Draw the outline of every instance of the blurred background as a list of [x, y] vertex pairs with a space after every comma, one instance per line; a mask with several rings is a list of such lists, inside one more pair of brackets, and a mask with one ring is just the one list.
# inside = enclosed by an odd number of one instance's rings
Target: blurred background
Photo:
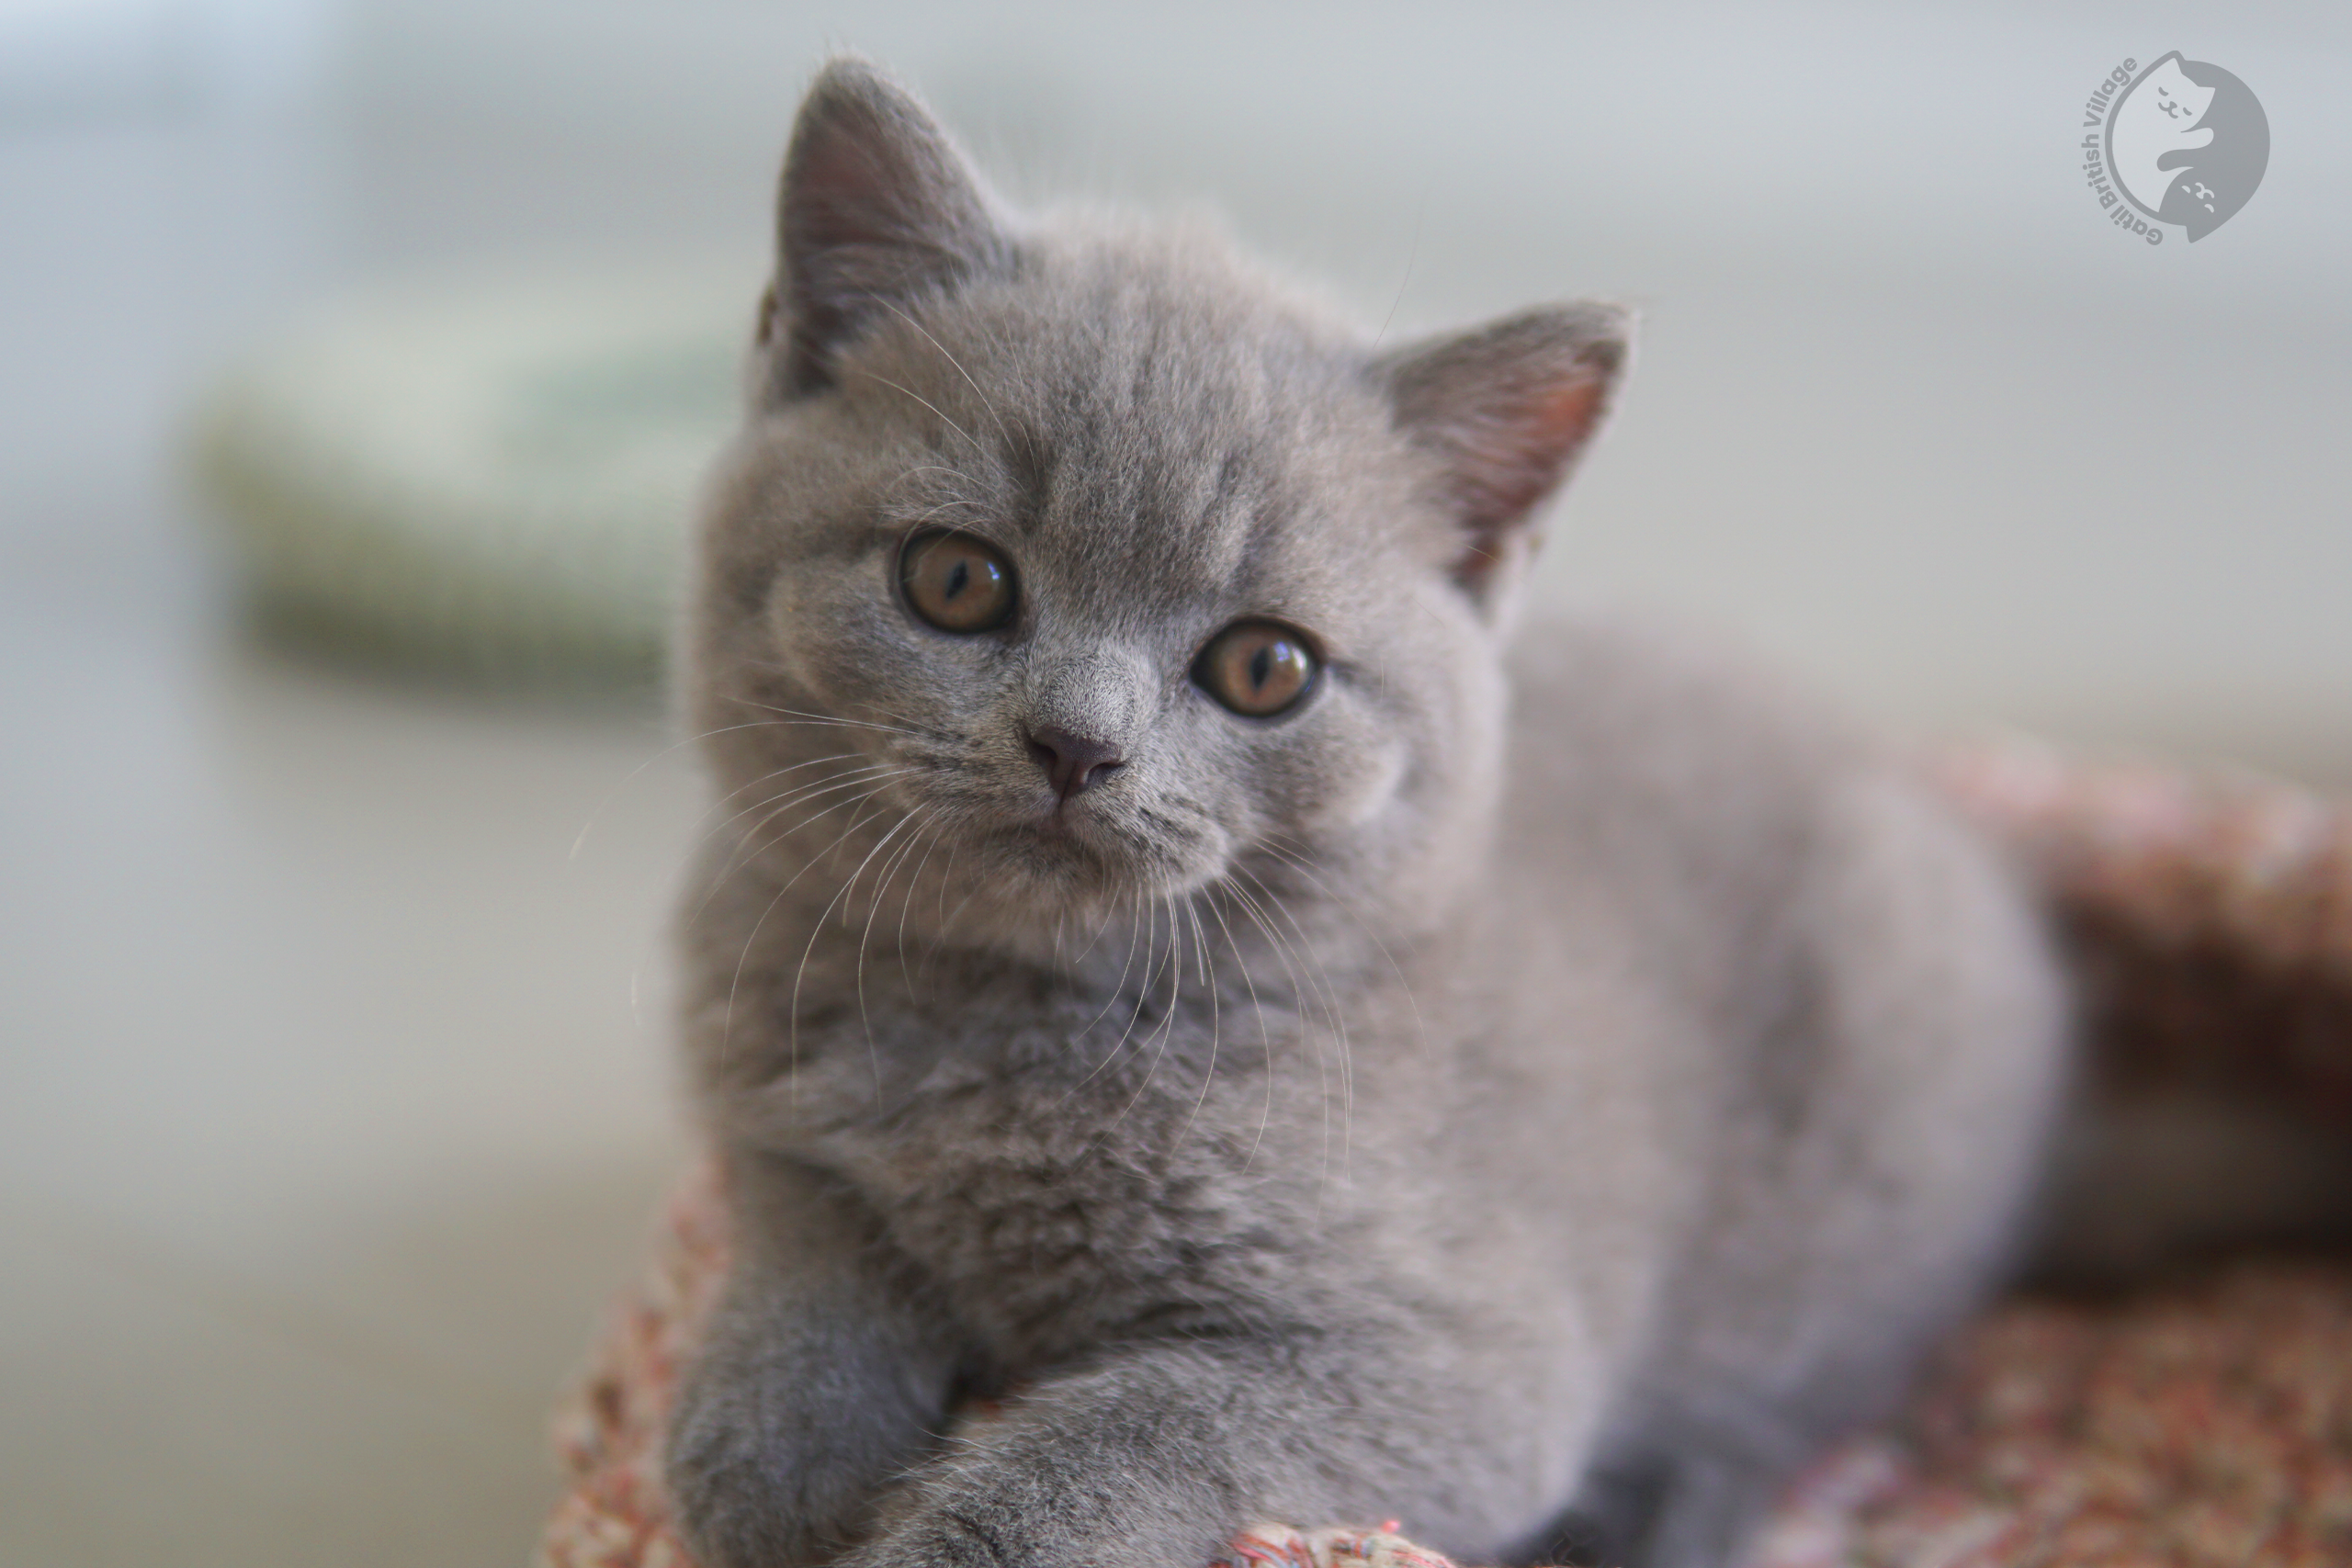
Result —
[[[1017, 198], [1089, 197], [1220, 210], [1243, 239], [1397, 335], [1566, 294], [1605, 294], [1645, 313], [1630, 392], [1555, 525], [1539, 593], [1639, 600], [1737, 633], [1909, 736], [2023, 728], [2074, 745], [2226, 762], [2344, 786], [2352, 763], [2352, 11], [2327, 6], [1567, 6], [808, 5], [710, 0], [0, 0], [0, 1560], [107, 1563], [520, 1563], [554, 1486], [541, 1427], [684, 1153], [664, 1050], [664, 905], [701, 803], [660, 705], [654, 646], [692, 471], [725, 417], [729, 359], [763, 275], [770, 183], [798, 88], [827, 49], [865, 50], [916, 82]], [[2114, 66], [2177, 50], [2235, 72], [2266, 105], [2274, 141], [2260, 195], [2209, 239], [2150, 246], [2108, 223], [2079, 174], [2080, 105]], [[342, 638], [315, 588], [399, 581], [397, 628]], [[384, 540], [440, 526], [430, 559], [475, 575], [461, 593]]]

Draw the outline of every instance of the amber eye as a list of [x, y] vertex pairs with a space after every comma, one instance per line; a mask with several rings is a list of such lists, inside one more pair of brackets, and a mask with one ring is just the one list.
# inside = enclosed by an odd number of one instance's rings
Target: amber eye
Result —
[[943, 630], [965, 635], [998, 628], [1011, 617], [1017, 598], [1012, 565], [993, 547], [968, 534], [935, 529], [916, 535], [907, 542], [900, 558], [900, 581], [909, 604], [923, 620]]
[[1314, 679], [1317, 664], [1304, 637], [1293, 628], [1270, 621], [1250, 620], [1235, 623], [1216, 635], [1203, 651], [1193, 669], [1193, 679], [1219, 702], [1236, 713], [1251, 717], [1269, 717], [1288, 709], [1305, 694]]

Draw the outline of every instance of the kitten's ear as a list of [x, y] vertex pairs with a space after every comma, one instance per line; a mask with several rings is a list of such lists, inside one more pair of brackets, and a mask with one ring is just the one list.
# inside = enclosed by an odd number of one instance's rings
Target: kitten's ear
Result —
[[869, 62], [844, 56], [822, 68], [802, 102], [785, 162], [777, 213], [778, 271], [763, 304], [758, 339], [775, 359], [772, 383], [782, 397], [801, 396], [830, 386], [839, 348], [875, 319], [978, 273], [1010, 265], [1012, 246], [980, 179], [922, 103]]
[[1602, 416], [1628, 351], [1630, 316], [1616, 307], [1587, 303], [1533, 309], [1469, 332], [1408, 346], [1378, 363], [1397, 427], [1440, 458], [1443, 502], [1458, 518], [1464, 537], [1453, 574], [1472, 595], [1483, 598], [1533, 546], [1527, 525], [1568, 473]]

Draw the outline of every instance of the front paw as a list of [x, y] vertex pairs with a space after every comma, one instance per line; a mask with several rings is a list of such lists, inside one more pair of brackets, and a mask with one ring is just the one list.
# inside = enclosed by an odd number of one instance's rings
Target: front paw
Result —
[[886, 1477], [903, 1461], [903, 1454], [884, 1451], [854, 1420], [820, 1431], [807, 1411], [777, 1405], [754, 1386], [704, 1386], [684, 1398], [672, 1422], [665, 1456], [665, 1479], [680, 1529], [703, 1568], [806, 1568], [832, 1562], [866, 1534]]
[[1181, 1463], [1139, 1467], [1106, 1446], [1079, 1440], [1043, 1463], [1034, 1452], [1021, 1464], [997, 1463], [987, 1424], [967, 1428], [956, 1444], [884, 1500], [865, 1541], [842, 1559], [837, 1568], [1205, 1568], [1232, 1532], [1220, 1525], [1226, 1504]]

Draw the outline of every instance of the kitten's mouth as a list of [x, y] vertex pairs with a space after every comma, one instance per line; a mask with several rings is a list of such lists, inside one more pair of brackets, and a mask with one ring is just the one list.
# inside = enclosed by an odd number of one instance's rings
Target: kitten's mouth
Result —
[[1001, 824], [995, 837], [1064, 869], [1076, 863], [1104, 869], [1124, 857], [1115, 838], [1103, 832], [1092, 814], [1070, 802], [1054, 802], [1043, 809]]
[[1157, 887], [1172, 869], [1166, 852], [1082, 800], [1071, 800], [1001, 821], [989, 835], [991, 845], [1012, 870], [1066, 891], [1074, 888], [1095, 894], [1125, 894]]
[[1081, 840], [1087, 836], [1091, 825], [1086, 819], [1088, 813], [1079, 802], [1057, 801], [1046, 807], [1026, 824], [1029, 830], [1038, 837], [1050, 841], [1069, 841]]
[[999, 893], [1021, 901], [1036, 896], [1057, 904], [1069, 898], [1158, 897], [1213, 878], [1222, 862], [1223, 840], [1212, 827], [1189, 820], [1190, 813], [1158, 800], [1116, 790], [1088, 790], [1065, 799], [1049, 791], [1022, 792], [976, 799], [952, 792], [939, 803], [959, 820], [967, 862]]

